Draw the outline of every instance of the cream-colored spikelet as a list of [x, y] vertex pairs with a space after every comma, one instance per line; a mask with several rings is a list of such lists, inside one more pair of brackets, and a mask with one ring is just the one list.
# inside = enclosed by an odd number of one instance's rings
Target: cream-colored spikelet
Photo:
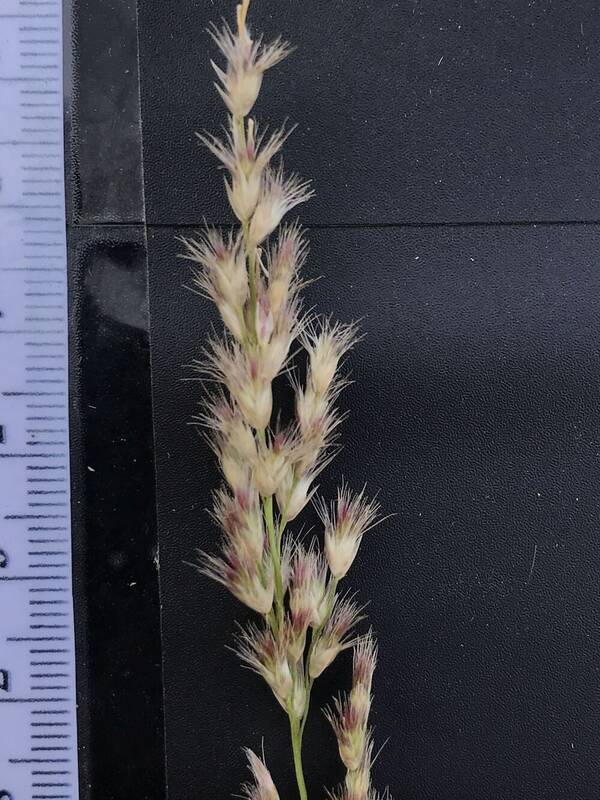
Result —
[[241, 490], [234, 499], [224, 492], [218, 492], [215, 502], [214, 519], [220, 524], [223, 535], [220, 557], [204, 552], [199, 553], [200, 561], [198, 567], [200, 571], [223, 585], [243, 603], [260, 614], [265, 615], [272, 609], [274, 593], [274, 576], [272, 560], [269, 553], [264, 547], [264, 538], [262, 534], [262, 521], [251, 507], [250, 491], [247, 498], [242, 499]]
[[250, 224], [249, 235], [251, 243], [255, 245], [259, 244], [274, 231], [281, 221], [284, 215], [296, 206], [310, 199], [314, 193], [310, 188], [310, 183], [293, 174], [286, 176], [281, 167], [276, 170], [270, 168], [265, 171], [262, 177], [259, 199]]
[[253, 624], [249, 624], [246, 629], [242, 631], [237, 640], [237, 651], [240, 658], [247, 666], [261, 676], [271, 688], [277, 699], [284, 708], [291, 697], [294, 687], [294, 680], [287, 656], [287, 650], [283, 637], [277, 637], [268, 626], [260, 628]]
[[242, 787], [243, 795], [248, 800], [281, 800], [269, 771], [266, 766], [264, 759], [260, 758], [251, 750], [246, 747], [245, 752], [248, 762], [248, 766], [252, 774], [253, 780], [253, 784], [246, 784]]
[[289, 431], [280, 431], [273, 435], [270, 442], [260, 442], [252, 465], [254, 481], [259, 492], [262, 497], [270, 497], [276, 493], [284, 480], [287, 469], [292, 460], [294, 443], [293, 432]]
[[308, 246], [301, 229], [297, 223], [282, 226], [277, 242], [271, 245], [267, 250], [265, 270], [268, 280], [268, 292], [270, 307], [276, 316], [288, 303], [291, 299], [295, 298], [301, 287], [301, 282], [299, 274], [306, 260], [308, 252]]
[[341, 651], [350, 647], [356, 642], [355, 638], [348, 639], [348, 635], [358, 623], [364, 618], [362, 614], [363, 608], [358, 606], [350, 597], [336, 599], [322, 632], [315, 642], [309, 661], [309, 674], [312, 679], [317, 678], [335, 659]]
[[377, 646], [371, 630], [367, 635], [360, 638], [354, 647], [353, 656], [353, 681], [349, 699], [351, 705], [355, 710], [358, 718], [366, 720], [369, 716], [372, 698], [371, 693], [373, 676], [377, 661]]
[[347, 486], [343, 485], [338, 491], [337, 501], [328, 507], [324, 502], [317, 503], [317, 510], [325, 528], [325, 548], [329, 565], [332, 573], [337, 579], [343, 578], [347, 573], [355, 559], [364, 534], [373, 528], [381, 521], [379, 503], [374, 500], [368, 501], [364, 495], [364, 490], [354, 496]]
[[252, 41], [246, 25], [246, 18], [250, 0], [244, 0], [237, 8], [237, 32], [233, 32], [226, 22], [220, 30], [215, 26], [211, 27], [210, 32], [213, 39], [226, 59], [225, 71], [211, 61], [221, 85], [215, 85], [231, 114], [236, 117], [244, 117], [251, 111], [260, 90], [264, 71], [278, 64], [290, 51], [290, 45], [279, 38], [268, 45], [263, 45], [261, 41]]
[[292, 380], [295, 390], [295, 407], [298, 426], [309, 457], [310, 453], [316, 458], [322, 448], [331, 443], [336, 430], [343, 420], [342, 416], [335, 405], [339, 395], [346, 384], [346, 380], [337, 375], [325, 393], [319, 394], [315, 392], [310, 381], [304, 386]]
[[334, 699], [334, 709], [325, 709], [325, 715], [332, 726], [337, 739], [340, 757], [348, 771], [356, 771], [360, 767], [367, 741], [368, 730], [347, 696]]
[[245, 335], [244, 326], [244, 307], [248, 294], [248, 280], [244, 253], [239, 236], [235, 239], [230, 235], [228, 239], [224, 240], [221, 233], [213, 229], [207, 229], [199, 240], [180, 238], [186, 249], [184, 257], [198, 265], [193, 274], [193, 283], [195, 288], [213, 300], [219, 310], [224, 323], [237, 340], [241, 341]]
[[329, 320], [325, 320], [319, 327], [313, 324], [305, 328], [302, 337], [302, 343], [309, 356], [309, 380], [313, 391], [317, 397], [325, 396], [331, 387], [337, 373], [341, 359], [359, 339], [357, 324], [353, 323], [345, 325], [338, 322], [333, 323]]
[[251, 429], [244, 419], [238, 407], [229, 400], [222, 392], [218, 391], [205, 399], [204, 408], [192, 421], [210, 430], [209, 440], [220, 462], [224, 450], [229, 449], [235, 451], [242, 462], [251, 463], [256, 455], [256, 441]]
[[305, 608], [298, 608], [288, 615], [285, 622], [285, 633], [289, 662], [296, 667], [303, 659], [306, 647], [306, 640], [311, 618], [311, 611]]
[[201, 142], [219, 159], [229, 172], [229, 180], [224, 180], [228, 199], [233, 210], [239, 220], [245, 222], [250, 219], [257, 205], [260, 196], [263, 173], [270, 161], [280, 150], [293, 128], [287, 130], [283, 127], [273, 133], [267, 138], [263, 132], [259, 134], [257, 123], [249, 118], [246, 136], [242, 136], [232, 117], [230, 129], [224, 141], [210, 134], [197, 134]]
[[[300, 301], [294, 297], [290, 297], [286, 303], [278, 310], [277, 314], [273, 315], [272, 326], [269, 330], [269, 336], [263, 339], [260, 353], [262, 372], [272, 380], [277, 376], [286, 365], [291, 344], [302, 331], [305, 321], [301, 313]], [[259, 284], [256, 316], [266, 312], [259, 307], [261, 302], [266, 303], [270, 302], [267, 293], [261, 293], [263, 287]], [[260, 335], [257, 329], [257, 340]], [[270, 307], [268, 312], [273, 313]]]
[[277, 502], [283, 516], [289, 522], [295, 519], [307, 504], [316, 491], [317, 487], [310, 488], [314, 476], [308, 475], [298, 478], [296, 475], [293, 465], [290, 464], [284, 473], [283, 478], [277, 492]]
[[330, 600], [328, 591], [327, 566], [321, 554], [314, 543], [307, 549], [298, 544], [292, 561], [289, 602], [292, 618], [299, 615], [303, 618], [307, 617], [310, 625], [314, 628], [320, 628], [326, 620], [330, 612]]
[[362, 745], [362, 753], [360, 758], [357, 763], [355, 768], [348, 768], [345, 781], [345, 786], [346, 796], [348, 800], [368, 800], [372, 797], [371, 774], [373, 744], [371, 732], [367, 732]]
[[251, 484], [252, 466], [257, 456], [257, 444], [251, 429], [236, 406], [231, 404], [221, 393], [215, 393], [207, 402], [206, 410], [194, 418], [194, 422], [209, 428], [210, 434], [206, 437], [216, 455], [224, 477], [233, 492], [256, 491], [256, 487]]
[[264, 431], [268, 425], [272, 414], [272, 392], [271, 381], [262, 373], [260, 356], [256, 353], [248, 353], [236, 342], [212, 341], [203, 363], [198, 364], [198, 368], [201, 373], [225, 385], [247, 424], [257, 430]]
[[233, 496], [222, 489], [216, 491], [214, 495], [212, 517], [215, 523], [222, 529], [224, 536], [235, 548], [237, 558], [242, 562], [250, 561], [259, 562], [265, 555], [265, 536], [264, 523], [258, 495], [253, 486], [249, 485], [238, 490]]
[[[286, 214], [312, 197], [311, 182], [284, 171], [280, 154], [294, 126], [270, 129], [251, 116], [266, 72], [292, 51], [280, 37], [268, 45], [250, 33], [247, 22], [249, 0], [238, 4], [236, 26], [209, 29], [226, 63], [213, 66], [218, 77], [217, 89], [229, 113], [222, 139], [205, 132], [198, 137], [225, 171], [225, 191], [236, 227], [226, 233], [211, 227], [183, 241], [185, 258], [193, 263], [192, 289], [215, 304], [223, 324], [223, 333], [211, 339], [194, 365], [207, 391], [194, 423], [202, 427], [218, 462], [224, 483], [213, 495], [212, 520], [221, 533], [220, 551], [199, 553], [198, 569], [219, 583], [261, 620], [246, 623], [237, 637], [236, 649], [242, 662], [265, 681], [288, 717], [299, 800], [308, 800], [301, 751], [313, 683], [344, 650], [354, 647], [352, 688], [327, 713], [337, 737], [339, 753], [348, 771], [343, 788], [329, 797], [341, 800], [378, 800], [370, 779], [372, 748], [368, 719], [372, 700], [371, 685], [378, 651], [371, 633], [361, 637], [355, 631], [365, 608], [337, 588], [355, 559], [364, 534], [379, 522], [379, 504], [342, 487], [331, 506], [319, 498], [317, 480], [339, 450], [340, 425], [345, 415], [338, 410], [338, 400], [349, 379], [344, 375], [346, 354], [360, 339], [356, 323], [341, 323], [304, 312], [301, 293], [306, 281], [301, 274], [309, 252], [306, 237], [298, 222], [281, 224]], [[241, 787], [247, 800], [280, 800], [264, 760], [246, 750], [253, 781]], [[288, 530], [312, 499], [323, 522], [324, 548], [315, 537], [307, 547]], [[276, 403], [286, 372], [294, 393], [294, 413], [286, 415]]]

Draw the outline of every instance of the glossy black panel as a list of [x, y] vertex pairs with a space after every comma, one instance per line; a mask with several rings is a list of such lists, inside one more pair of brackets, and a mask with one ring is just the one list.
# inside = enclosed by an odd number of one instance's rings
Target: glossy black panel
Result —
[[137, 43], [137, 17], [135, 0], [70, 0], [65, 5], [66, 23], [71, 25], [64, 38], [71, 46], [65, 77], [65, 88], [69, 130], [66, 144], [69, 186], [67, 201], [70, 221], [79, 224], [102, 223], [140, 223], [144, 220], [141, 148], [141, 133]]
[[[352, 412], [343, 430], [345, 449], [320, 481], [327, 495], [343, 474], [354, 487], [380, 488], [383, 509], [397, 514], [368, 537], [349, 580], [362, 600], [370, 599], [369, 614], [381, 641], [381, 661], [375, 684], [375, 723], [379, 743], [391, 737], [375, 768], [377, 781], [405, 800], [585, 800], [600, 796], [599, 663], [598, 611], [600, 607], [598, 518], [600, 281], [600, 229], [592, 226], [487, 227], [313, 231], [309, 277], [325, 276], [307, 289], [308, 304], [346, 319], [364, 317], [365, 337], [350, 360], [354, 383], [343, 395], [342, 406]], [[181, 379], [191, 374], [183, 367], [199, 355], [215, 319], [206, 302], [181, 288], [186, 279], [172, 230], [153, 231], [149, 245], [153, 375], [163, 619], [169, 800], [229, 797], [245, 776], [240, 746], [264, 747], [283, 797], [294, 797], [285, 720], [268, 691], [225, 648], [244, 609], [221, 590], [185, 565], [196, 547], [213, 548], [218, 536], [205, 511], [218, 481], [212, 454], [187, 423], [197, 406], [201, 386]], [[308, 731], [306, 758], [312, 798], [340, 775], [332, 736], [318, 710], [349, 678], [349, 658], [341, 658], [319, 686]]]
[[[597, 116], [597, 77], [600, 72], [600, 17], [596, 0], [504, 0], [362, 0], [353, 3], [346, 0], [264, 0], [252, 4], [251, 16], [257, 30], [272, 36], [281, 32], [299, 47], [292, 57], [267, 75], [256, 111], [259, 120], [278, 125], [287, 117], [301, 125], [286, 147], [287, 165], [314, 179], [317, 197], [305, 211], [304, 221], [318, 224], [365, 224], [463, 221], [600, 220], [600, 155]], [[145, 0], [139, 10], [146, 191], [149, 223], [196, 224], [204, 218], [220, 222], [230, 219], [220, 184], [214, 180], [214, 159], [199, 146], [193, 131], [207, 129], [216, 133], [225, 118], [222, 105], [213, 88], [209, 60], [217, 51], [204, 30], [209, 22], [233, 14], [234, 2]]]
[[73, 525], [78, 672], [81, 797], [90, 800], [164, 800], [164, 773], [161, 668], [150, 375], [145, 242], [143, 228], [99, 227], [70, 230], [71, 422]]

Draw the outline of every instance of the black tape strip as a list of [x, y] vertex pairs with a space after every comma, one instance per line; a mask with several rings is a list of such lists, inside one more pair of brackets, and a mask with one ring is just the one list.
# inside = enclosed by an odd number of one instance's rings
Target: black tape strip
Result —
[[65, 10], [65, 106], [70, 308], [71, 457], [81, 800], [165, 800], [161, 652], [148, 318], [146, 237], [144, 219], [136, 7], [134, 0], [77, 0]]

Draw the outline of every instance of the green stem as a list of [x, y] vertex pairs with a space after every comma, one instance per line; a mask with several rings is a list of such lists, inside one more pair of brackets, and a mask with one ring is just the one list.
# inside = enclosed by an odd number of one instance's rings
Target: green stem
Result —
[[300, 737], [302, 738], [308, 717], [309, 710], [310, 706], [311, 693], [314, 681], [315, 679], [309, 678], [306, 685], [306, 702], [304, 714], [300, 727]]
[[285, 516], [281, 516], [279, 521], [278, 532], [277, 530], [278, 537], [280, 544], [281, 544], [283, 536], [287, 523], [287, 519]]
[[256, 340], [256, 311], [257, 291], [256, 268], [256, 252], [255, 248], [251, 247], [249, 240], [249, 221], [242, 222], [242, 227], [244, 246], [247, 262], [247, 268], [249, 292], [249, 306], [250, 316], [251, 338]]
[[290, 714], [290, 725], [292, 745], [294, 761], [295, 774], [299, 792], [300, 800], [308, 800], [308, 796], [303, 772], [302, 757], [302, 730], [297, 719]]
[[[250, 221], [246, 220], [242, 222], [242, 229], [244, 248], [247, 263], [248, 285], [249, 286], [250, 336], [251, 341], [256, 341], [256, 310], [257, 286], [256, 249], [250, 245], [249, 235]], [[245, 148], [246, 136], [246, 126], [245, 117], [235, 117], [234, 123], [237, 127], [240, 140]]]
[[284, 622], [284, 598], [283, 585], [281, 571], [281, 561], [279, 543], [275, 528], [273, 510], [273, 502], [272, 495], [268, 497], [263, 497], [263, 511], [268, 537], [270, 553], [273, 565], [275, 586], [275, 602], [277, 618], [277, 629], [282, 630]]
[[308, 716], [312, 689], [315, 680], [309, 676], [310, 659], [316, 643], [319, 638], [328, 618], [332, 612], [338, 583], [338, 579], [332, 577], [328, 589], [328, 612], [325, 620], [320, 627], [314, 630], [312, 636], [306, 660], [305, 673], [306, 699], [305, 711], [301, 721], [300, 736], [302, 737]]
[[311, 640], [306, 658], [305, 669], [306, 704], [303, 717], [301, 721], [300, 735], [302, 737], [308, 716], [309, 712], [311, 695], [312, 688], [314, 681], [309, 674], [310, 661], [317, 640], [322, 629], [322, 626], [312, 631]]

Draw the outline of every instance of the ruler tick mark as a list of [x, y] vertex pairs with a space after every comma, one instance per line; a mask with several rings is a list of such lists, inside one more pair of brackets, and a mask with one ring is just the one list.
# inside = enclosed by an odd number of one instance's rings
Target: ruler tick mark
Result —
[[31, 727], [61, 727], [70, 726], [70, 722], [30, 722]]
[[43, 758], [45, 759], [39, 758], [30, 759], [22, 758], [10, 758], [9, 763], [17, 764], [22, 763], [70, 763], [70, 759], [60, 758], [61, 759]]

